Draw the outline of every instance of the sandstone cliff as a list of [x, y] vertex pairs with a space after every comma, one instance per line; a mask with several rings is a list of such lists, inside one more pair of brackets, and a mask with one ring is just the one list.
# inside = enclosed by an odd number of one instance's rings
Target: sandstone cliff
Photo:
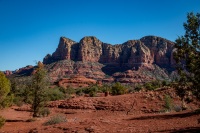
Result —
[[44, 58], [43, 63], [46, 64], [46, 67], [53, 82], [63, 78], [67, 78], [76, 75], [83, 76], [97, 80], [100, 80], [104, 82], [113, 82], [118, 81], [124, 83], [146, 82], [152, 80], [159, 78], [160, 79], [170, 79], [169, 74], [165, 72], [173, 69], [174, 61], [172, 56], [174, 43], [166, 39], [154, 36], [148, 36], [144, 37], [139, 40], [130, 40], [122, 44], [114, 45], [109, 44], [101, 42], [100, 40], [92, 36], [81, 38], [80, 42], [76, 42], [70, 39], [61, 36], [58, 46], [55, 52], [51, 55], [49, 54]]
[[49, 64], [56, 61], [61, 60], [83, 61], [84, 62], [97, 62], [108, 65], [123, 66], [125, 66], [131, 68], [137, 68], [141, 66], [148, 66], [151, 64], [155, 64], [161, 67], [169, 68], [171, 67], [173, 63], [172, 52], [174, 43], [163, 38], [152, 36], [148, 36], [144, 37], [139, 40], [131, 40], [119, 45], [113, 45], [105, 43], [102, 42], [95, 37], [91, 36], [92, 37], [85, 37], [81, 39], [79, 43], [76, 42], [64, 37], [61, 37], [60, 40], [58, 47], [55, 52], [51, 55], [49, 54], [44, 58], [43, 63], [45, 64]]

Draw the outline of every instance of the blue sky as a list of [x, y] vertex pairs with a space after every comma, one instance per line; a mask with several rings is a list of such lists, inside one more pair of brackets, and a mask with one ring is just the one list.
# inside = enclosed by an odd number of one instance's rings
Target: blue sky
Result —
[[48, 53], [52, 54], [57, 47], [60, 36], [64, 36], [78, 42], [82, 38], [85, 36], [95, 36], [103, 42], [114, 44], [120, 44], [128, 40], [139, 39], [144, 36], [151, 35], [159, 36], [174, 41], [179, 36], [184, 34], [183, 24], [186, 20], [187, 13], [192, 11], [195, 13], [200, 12], [200, 0], [0, 0], [0, 71], [9, 70], [14, 70], [29, 65], [35, 65], [35, 61], [42, 61], [44, 56]]

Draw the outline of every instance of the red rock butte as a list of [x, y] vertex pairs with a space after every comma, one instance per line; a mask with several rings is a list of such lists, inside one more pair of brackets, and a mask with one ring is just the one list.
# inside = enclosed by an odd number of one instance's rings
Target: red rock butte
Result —
[[[72, 77], [77, 76], [83, 76], [82, 79], [86, 79], [88, 80], [92, 79], [101, 82], [106, 82], [113, 83], [111, 82], [132, 83], [142, 83], [157, 79], [162, 80], [171, 80], [175, 74], [174, 73], [174, 68], [175, 62], [173, 59], [174, 43], [166, 39], [160, 37], [152, 36], [147, 36], [142, 38], [138, 40], [130, 40], [122, 44], [110, 45], [112, 44], [105, 43], [96, 38], [97, 37], [89, 36], [81, 39], [80, 42], [76, 42], [70, 39], [63, 37], [61, 37], [57, 48], [53, 54], [47, 54], [43, 60], [45, 67], [52, 82], [56, 82], [60, 81], [67, 85], [67, 81], [72, 82]], [[18, 75], [27, 76], [32, 74], [34, 69], [33, 67], [27, 67], [22, 68], [14, 74]]]

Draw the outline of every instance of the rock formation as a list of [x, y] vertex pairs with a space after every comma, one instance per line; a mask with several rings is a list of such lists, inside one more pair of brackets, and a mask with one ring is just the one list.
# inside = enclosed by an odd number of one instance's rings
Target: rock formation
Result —
[[58, 47], [55, 52], [51, 55], [49, 54], [44, 58], [43, 63], [45, 63], [53, 82], [61, 78], [70, 77], [76, 75], [80, 75], [97, 80], [100, 80], [104, 82], [113, 82], [118, 81], [124, 83], [147, 82], [151, 80], [160, 79], [168, 79], [169, 75], [161, 68], [163, 68], [168, 71], [173, 69], [174, 64], [173, 55], [173, 49], [174, 43], [166, 39], [154, 36], [148, 36], [144, 37], [139, 40], [130, 40], [122, 44], [114, 45], [104, 43], [95, 37], [89, 36], [81, 39], [80, 42], [76, 42], [64, 37], [61, 37]]
[[171, 56], [172, 56], [172, 52], [174, 43], [165, 39], [158, 37], [152, 36], [148, 36], [144, 37], [139, 40], [131, 40], [119, 45], [113, 45], [105, 43], [102, 42], [95, 37], [91, 36], [92, 37], [85, 37], [78, 43], [64, 37], [61, 37], [60, 40], [58, 47], [55, 52], [51, 55], [49, 54], [44, 58], [43, 63], [45, 64], [49, 64], [56, 61], [63, 60], [67, 60], [87, 62], [98, 62], [107, 65], [122, 66], [132, 68], [137, 68], [143, 66], [148, 66], [152, 64], [155, 64], [161, 67], [168, 68], [170, 68], [173, 63]]
[[4, 71], [4, 73], [7, 77], [8, 76], [13, 74], [13, 72], [9, 70], [5, 70], [7, 71]]
[[[163, 80], [164, 79], [170, 79], [170, 74], [174, 69], [175, 62], [173, 59], [174, 43], [170, 41], [160, 37], [152, 36], [147, 36], [142, 38], [138, 40], [130, 40], [122, 44], [113, 45], [101, 42], [100, 40], [92, 36], [81, 38], [80, 42], [76, 42], [70, 39], [63, 37], [61, 37], [57, 48], [53, 54], [47, 54], [43, 61], [48, 72], [48, 76], [49, 76], [52, 82], [62, 82], [67, 85], [70, 78], [76, 76], [83, 76], [87, 78], [93, 79], [97, 81], [108, 82], [135, 83], [142, 83], [157, 79]], [[30, 75], [33, 70], [33, 66], [28, 66], [23, 68], [16, 72], [16, 74], [25, 76]]]
[[57, 84], [58, 86], [66, 88], [69, 87], [73, 86], [73, 88], [86, 87], [90, 86], [88, 85], [92, 85], [99, 84], [100, 85], [96, 80], [84, 77], [85, 76], [75, 76], [73, 77], [67, 78], [63, 78], [58, 81]]

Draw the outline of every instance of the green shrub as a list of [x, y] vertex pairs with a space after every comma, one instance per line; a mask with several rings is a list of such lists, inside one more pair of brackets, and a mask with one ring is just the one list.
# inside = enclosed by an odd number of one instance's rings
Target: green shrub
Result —
[[161, 81], [157, 80], [149, 82], [148, 82], [144, 84], [144, 87], [148, 90], [154, 90], [162, 86], [162, 85]]
[[65, 94], [70, 94], [68, 95], [75, 94], [75, 92], [76, 92], [74, 88], [70, 87], [69, 86], [66, 90], [65, 88]]
[[172, 104], [172, 99], [169, 95], [165, 95], [164, 100], [165, 105], [164, 103], [164, 105], [167, 110], [170, 111], [172, 108], [173, 102]]
[[90, 97], [95, 97], [96, 96], [96, 92], [95, 91], [91, 91], [89, 94]]
[[88, 95], [92, 97], [96, 96], [96, 93], [100, 91], [101, 91], [98, 86], [94, 85], [95, 86], [84, 87], [86, 88], [78, 89], [79, 90], [75, 93], [79, 95], [82, 93], [87, 94], [90, 94]]
[[1, 115], [0, 118], [0, 128], [5, 124], [5, 120]]
[[75, 94], [76, 90], [75, 92], [75, 89], [69, 86], [69, 87], [66, 88], [62, 87], [58, 87], [59, 90], [65, 94], [70, 94], [68, 95]]
[[46, 94], [48, 98], [50, 101], [54, 101], [58, 100], [63, 99], [65, 98], [65, 94], [58, 89], [60, 88], [50, 88], [46, 90]]
[[169, 82], [165, 80], [163, 80], [161, 84], [163, 85], [161, 86], [168, 86], [169, 84]]
[[21, 97], [17, 96], [18, 97], [14, 97], [13, 102], [14, 104], [20, 107], [21, 106], [24, 104], [23, 99]]
[[76, 89], [76, 95], [80, 96], [84, 95], [84, 93], [82, 89], [83, 88], [80, 88]]
[[43, 124], [44, 125], [46, 126], [60, 123], [67, 122], [67, 120], [65, 116], [63, 115], [57, 115], [50, 118], [50, 119]]
[[7, 96], [1, 104], [3, 107], [8, 107], [12, 105], [13, 103], [14, 95], [12, 94], [8, 94]]
[[50, 112], [49, 108], [48, 108], [44, 107], [46, 108], [41, 108], [39, 111], [39, 115], [45, 117], [47, 117], [50, 113]]
[[155, 86], [151, 85], [153, 84], [149, 82], [150, 83], [145, 83], [145, 85], [144, 85], [147, 90], [155, 90]]
[[134, 90], [136, 91], [140, 91], [142, 89], [142, 85], [138, 85], [140, 84], [136, 85]]
[[101, 92], [105, 93], [106, 92], [111, 92], [111, 85], [105, 84], [101, 87]]
[[126, 93], [127, 89], [122, 85], [118, 82], [117, 82], [112, 86], [111, 91], [112, 95], [121, 95]]

